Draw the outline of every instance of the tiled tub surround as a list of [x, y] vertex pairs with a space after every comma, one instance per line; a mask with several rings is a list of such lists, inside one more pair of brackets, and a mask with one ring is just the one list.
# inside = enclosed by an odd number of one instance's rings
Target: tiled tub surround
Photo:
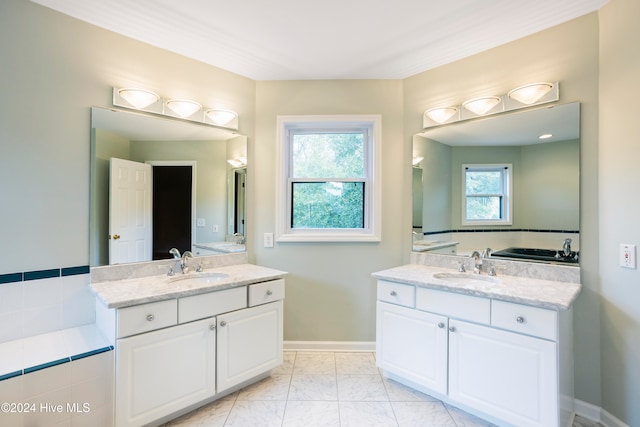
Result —
[[[519, 247], [562, 250], [563, 240], [567, 238], [572, 239], [572, 250], [578, 251], [580, 247], [580, 237], [579, 232], [570, 230], [566, 231], [562, 230], [494, 230], [486, 229], [466, 230], [460, 229], [426, 233], [418, 238], [423, 240], [453, 241], [458, 243], [456, 250], [459, 255], [468, 255], [475, 250], [480, 252], [489, 246], [494, 251], [512, 247]], [[487, 242], [491, 242], [488, 246]]]
[[[378, 280], [377, 325], [377, 361], [385, 376], [430, 394], [500, 425], [539, 426], [567, 426], [573, 415], [573, 395], [572, 304], [580, 292], [579, 268], [562, 266], [508, 261], [482, 260], [482, 276], [473, 273], [475, 259], [420, 253], [411, 255], [412, 264], [373, 273]], [[497, 277], [486, 276], [490, 266], [497, 270]], [[462, 274], [456, 270], [461, 261], [468, 271]], [[448, 274], [451, 281], [443, 279], [442, 273]]]
[[89, 266], [83, 266], [0, 275], [0, 401], [13, 405], [8, 411], [0, 413], [0, 424], [15, 427], [38, 425], [112, 425], [112, 378], [113, 348], [105, 337], [100, 334], [95, 325], [95, 297], [89, 288]]

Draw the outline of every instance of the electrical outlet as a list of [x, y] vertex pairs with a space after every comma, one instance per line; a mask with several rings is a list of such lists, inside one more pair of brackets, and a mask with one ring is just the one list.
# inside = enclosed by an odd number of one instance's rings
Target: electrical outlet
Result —
[[274, 240], [273, 233], [264, 233], [264, 247], [266, 248], [270, 248], [274, 247]]
[[217, 224], [216, 224], [212, 226], [212, 232], [217, 233], [219, 230], [219, 228]]
[[624, 268], [636, 269], [636, 246], [631, 244], [620, 244], [620, 266]]

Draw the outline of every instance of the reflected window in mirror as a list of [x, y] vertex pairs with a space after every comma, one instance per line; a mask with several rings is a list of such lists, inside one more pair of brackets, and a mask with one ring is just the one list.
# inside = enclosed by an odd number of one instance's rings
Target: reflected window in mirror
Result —
[[508, 164], [498, 165], [488, 165], [466, 164], [462, 166], [463, 180], [463, 205], [462, 209], [463, 225], [506, 225], [511, 223], [511, 213], [512, 165]]

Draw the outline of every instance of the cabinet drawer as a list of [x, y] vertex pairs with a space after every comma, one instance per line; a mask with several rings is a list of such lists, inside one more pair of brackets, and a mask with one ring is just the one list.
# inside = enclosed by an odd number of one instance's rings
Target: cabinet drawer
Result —
[[484, 324], [490, 324], [491, 302], [489, 299], [449, 292], [423, 288], [418, 288], [416, 292], [416, 308], [422, 310], [444, 315], [450, 317], [461, 319]]
[[117, 338], [119, 338], [142, 333], [175, 325], [177, 324], [177, 299], [167, 300], [119, 309], [117, 311]]
[[234, 288], [201, 294], [178, 299], [178, 323], [184, 323], [244, 308], [247, 306], [247, 295], [246, 286]]
[[557, 311], [501, 301], [493, 300], [491, 314], [491, 325], [500, 328], [555, 341], [557, 340]]
[[272, 281], [250, 285], [249, 288], [249, 305], [250, 307], [284, 299], [285, 295], [285, 283], [284, 278]]
[[413, 308], [415, 305], [415, 286], [386, 281], [384, 280], [379, 280], [377, 286], [377, 300]]

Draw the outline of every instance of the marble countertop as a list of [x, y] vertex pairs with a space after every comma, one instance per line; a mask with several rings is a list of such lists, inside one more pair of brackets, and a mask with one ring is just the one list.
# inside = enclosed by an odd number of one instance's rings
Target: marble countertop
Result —
[[[173, 276], [167, 276], [166, 274], [136, 278], [91, 283], [90, 287], [100, 301], [109, 308], [121, 308], [146, 303], [216, 291], [283, 278], [287, 273], [282, 271], [250, 264], [240, 264], [206, 269], [202, 272], [191, 272], [185, 275], [177, 273]], [[227, 276], [222, 278], [208, 281], [185, 281], [186, 278], [205, 278], [216, 273], [221, 273]]]
[[482, 280], [462, 280], [458, 283], [436, 277], [438, 274], [447, 273], [456, 275], [461, 274], [472, 278], [478, 276], [472, 272], [460, 273], [453, 269], [415, 264], [410, 264], [373, 273], [372, 276], [376, 278], [423, 287], [518, 303], [553, 309], [569, 309], [581, 290], [581, 284], [506, 275], [488, 276], [485, 272], [481, 276]]
[[458, 245], [460, 242], [450, 241], [426, 240], [417, 240], [413, 242], [413, 251], [428, 251], [440, 249]]
[[211, 250], [221, 252], [227, 253], [240, 252], [246, 251], [246, 247], [244, 244], [240, 244], [231, 242], [209, 242], [207, 243], [195, 243], [193, 246], [198, 248]]

